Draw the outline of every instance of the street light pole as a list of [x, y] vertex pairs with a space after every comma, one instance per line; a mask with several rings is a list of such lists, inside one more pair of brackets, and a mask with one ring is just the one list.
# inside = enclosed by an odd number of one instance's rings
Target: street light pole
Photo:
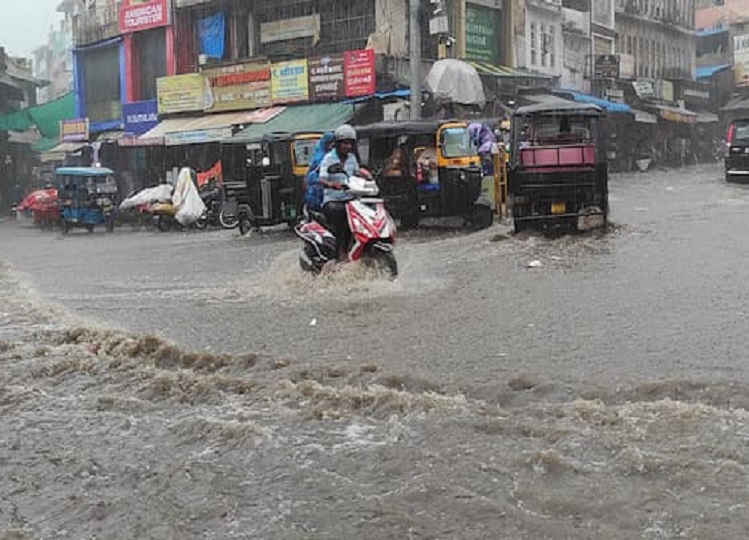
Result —
[[421, 61], [421, 31], [419, 21], [419, 8], [420, 0], [410, 0], [409, 7], [409, 20], [410, 24], [409, 35], [409, 55], [411, 76], [410, 93], [410, 115], [411, 119], [418, 119], [421, 115], [421, 80], [420, 75], [421, 71], [420, 67]]

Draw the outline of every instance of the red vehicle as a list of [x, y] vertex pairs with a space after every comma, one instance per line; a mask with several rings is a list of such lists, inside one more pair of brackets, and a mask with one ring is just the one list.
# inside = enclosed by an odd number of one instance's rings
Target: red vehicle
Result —
[[513, 114], [511, 156], [509, 166], [509, 190], [516, 232], [534, 225], [545, 229], [563, 227], [585, 230], [606, 225], [608, 214], [608, 164], [605, 144], [604, 111], [595, 105], [571, 103], [567, 104], [539, 105], [520, 108]]
[[[347, 253], [349, 262], [361, 261], [389, 272], [393, 279], [397, 276], [398, 270], [393, 248], [396, 230], [394, 221], [385, 208], [384, 201], [376, 197], [380, 191], [376, 183], [366, 172], [359, 175], [351, 176], [348, 181], [347, 192], [352, 196], [345, 206], [352, 239], [351, 246], [342, 246]], [[331, 230], [324, 215], [316, 212], [310, 212], [310, 219], [295, 227], [295, 233], [305, 242], [300, 255], [300, 265], [303, 270], [316, 274], [335, 268], [340, 262], [341, 251], [338, 240]]]
[[33, 223], [43, 229], [53, 229], [55, 225], [59, 222], [60, 214], [57, 189], [52, 188], [32, 192], [21, 201], [16, 208], [16, 212], [23, 212], [30, 211], [33, 217]]

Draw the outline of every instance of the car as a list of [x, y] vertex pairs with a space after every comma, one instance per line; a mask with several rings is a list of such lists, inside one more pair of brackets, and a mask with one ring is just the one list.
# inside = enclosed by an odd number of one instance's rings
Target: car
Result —
[[749, 118], [743, 118], [732, 121], [729, 126], [726, 137], [725, 162], [725, 176], [727, 182], [749, 183]]

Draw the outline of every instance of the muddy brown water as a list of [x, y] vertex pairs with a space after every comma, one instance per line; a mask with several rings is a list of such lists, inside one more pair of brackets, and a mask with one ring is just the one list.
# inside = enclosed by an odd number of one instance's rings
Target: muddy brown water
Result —
[[241, 240], [228, 233], [197, 235], [114, 234], [60, 238], [6, 225], [0, 231], [0, 274], [0, 539], [70, 538], [528, 538], [744, 538], [749, 527], [749, 428], [744, 258], [749, 191], [719, 183], [719, 169], [704, 167], [684, 171], [615, 177], [611, 196], [617, 227], [607, 235], [557, 239], [496, 237], [494, 232], [446, 238], [411, 238], [398, 247], [405, 274], [395, 284], [354, 273], [319, 283], [293, 272], [295, 244], [282, 237]]

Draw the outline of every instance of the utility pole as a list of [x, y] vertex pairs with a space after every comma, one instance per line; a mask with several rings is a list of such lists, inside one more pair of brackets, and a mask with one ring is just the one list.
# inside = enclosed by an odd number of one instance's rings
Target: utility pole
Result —
[[411, 119], [417, 119], [421, 117], [421, 65], [421, 31], [419, 21], [419, 8], [420, 0], [410, 0], [409, 7], [409, 20], [410, 24], [409, 35], [409, 55], [411, 76], [410, 97], [410, 115]]
[[590, 0], [589, 19], [589, 25], [590, 47], [589, 51], [590, 59], [590, 94], [595, 96], [595, 89], [594, 85], [595, 77], [595, 51], [594, 28], [594, 0]]

